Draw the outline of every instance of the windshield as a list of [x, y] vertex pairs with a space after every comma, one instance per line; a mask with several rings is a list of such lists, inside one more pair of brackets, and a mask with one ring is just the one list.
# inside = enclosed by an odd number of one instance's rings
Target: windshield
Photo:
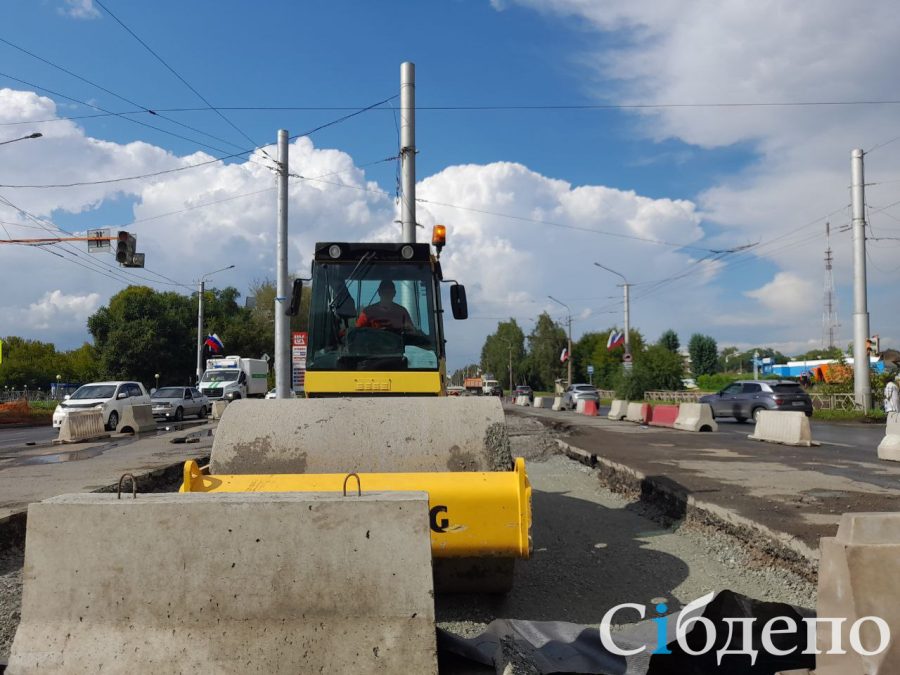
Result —
[[69, 399], [107, 399], [111, 398], [115, 395], [116, 385], [87, 385], [78, 389]]
[[310, 340], [307, 364], [307, 370], [437, 370], [439, 360], [435, 326], [434, 281], [429, 263], [382, 263], [363, 260], [357, 261], [318, 264], [314, 270], [310, 317]]
[[152, 398], [183, 398], [183, 391], [181, 388], [171, 387], [167, 387], [158, 390], [152, 394]]
[[239, 371], [235, 370], [213, 370], [211, 371], [206, 371], [202, 377], [200, 382], [223, 382], [234, 381], [238, 379]]

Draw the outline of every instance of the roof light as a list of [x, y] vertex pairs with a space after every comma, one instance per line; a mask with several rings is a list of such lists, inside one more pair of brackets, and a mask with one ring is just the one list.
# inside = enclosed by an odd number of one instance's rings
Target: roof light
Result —
[[334, 244], [329, 247], [328, 252], [330, 257], [334, 259], [340, 258], [342, 253], [341, 247], [335, 244]]
[[409, 245], [406, 245], [402, 247], [400, 252], [402, 257], [407, 260], [411, 259], [414, 255], [414, 251], [413, 247]]
[[446, 242], [446, 227], [443, 225], [435, 225], [433, 229], [432, 244], [439, 248], [444, 246]]

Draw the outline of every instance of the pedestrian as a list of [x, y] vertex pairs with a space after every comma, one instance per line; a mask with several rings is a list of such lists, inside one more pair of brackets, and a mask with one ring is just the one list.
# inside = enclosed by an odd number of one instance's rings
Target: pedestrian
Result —
[[899, 375], [888, 382], [884, 390], [884, 409], [886, 413], [892, 413], [900, 412], [900, 387], [897, 383], [900, 379], [900, 375]]

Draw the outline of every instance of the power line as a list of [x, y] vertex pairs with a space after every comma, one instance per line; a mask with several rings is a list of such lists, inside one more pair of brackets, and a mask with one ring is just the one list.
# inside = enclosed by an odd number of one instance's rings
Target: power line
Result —
[[[140, 180], [206, 166], [221, 161], [238, 157], [254, 152], [256, 147], [238, 152], [192, 164], [165, 170], [130, 176], [90, 181], [54, 184], [30, 184], [26, 185], [0, 184], [0, 187], [18, 189], [46, 189], [80, 187], [93, 185], [110, 184], [134, 180]], [[293, 140], [310, 135], [328, 127], [338, 124], [377, 107], [393, 99], [395, 95], [344, 116], [321, 125], [302, 133], [290, 136], [288, 140]]]
[[[98, 6], [99, 6], [108, 14], [127, 32], [136, 40], [189, 89], [202, 101], [222, 119], [253, 145], [259, 146], [254, 140], [219, 110], [215, 107], [195, 88], [129, 27], [100, 0], [94, 0]], [[261, 150], [270, 160], [275, 161], [266, 153], [264, 149]]]
[[1, 42], [71, 76], [105, 92], [137, 108], [142, 112], [159, 117], [179, 126], [235, 147], [240, 147], [227, 140], [183, 123], [175, 119], [133, 101], [115, 92], [72, 71], [32, 52], [1, 37]]

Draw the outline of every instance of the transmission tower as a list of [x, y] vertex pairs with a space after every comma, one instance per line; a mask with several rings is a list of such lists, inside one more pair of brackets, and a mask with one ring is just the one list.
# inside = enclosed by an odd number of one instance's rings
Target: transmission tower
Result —
[[839, 324], [837, 320], [836, 301], [834, 289], [832, 249], [830, 243], [830, 223], [826, 223], [825, 275], [824, 286], [823, 335], [822, 340], [825, 347], [831, 348], [835, 346]]

